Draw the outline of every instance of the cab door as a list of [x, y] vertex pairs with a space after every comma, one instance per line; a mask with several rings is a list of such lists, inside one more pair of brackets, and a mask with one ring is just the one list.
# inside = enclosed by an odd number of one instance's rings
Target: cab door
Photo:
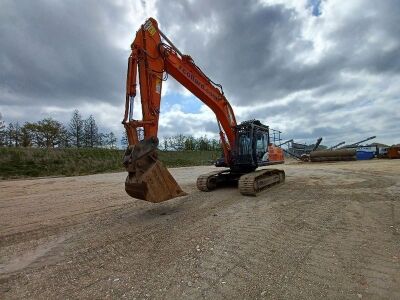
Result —
[[264, 165], [268, 163], [269, 159], [268, 146], [269, 137], [268, 136], [268, 131], [256, 130], [254, 138], [255, 138], [255, 156], [258, 166]]

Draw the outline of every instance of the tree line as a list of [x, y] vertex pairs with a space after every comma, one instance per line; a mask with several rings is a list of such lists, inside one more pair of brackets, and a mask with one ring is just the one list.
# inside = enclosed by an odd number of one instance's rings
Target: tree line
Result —
[[212, 138], [207, 138], [207, 136], [196, 138], [192, 136], [187, 136], [180, 134], [173, 136], [164, 138], [159, 145], [159, 149], [166, 151], [198, 151], [200, 150], [205, 151], [217, 151], [222, 150], [219, 140]]
[[[68, 124], [64, 124], [52, 118], [45, 118], [36, 122], [26, 122], [22, 125], [18, 122], [11, 122], [7, 125], [2, 119], [1, 113], [0, 116], [0, 147], [26, 147], [49, 148], [117, 148], [117, 138], [113, 132], [105, 133], [100, 132], [94, 117], [91, 114], [88, 118], [84, 119], [77, 109], [75, 110]], [[180, 134], [163, 138], [159, 145], [159, 149], [165, 151], [217, 151], [222, 150], [219, 140], [205, 136], [197, 138]], [[127, 137], [125, 131], [121, 139], [121, 147], [127, 147]], [[143, 138], [143, 131], [139, 136]]]
[[2, 119], [1, 113], [0, 116], [0, 146], [5, 147], [27, 147], [50, 148], [65, 148], [74, 147], [79, 148], [83, 147], [92, 148], [98, 147], [109, 148], [117, 148], [117, 138], [113, 132], [106, 133], [100, 132], [93, 116], [91, 115], [85, 120], [77, 109], [72, 114], [71, 119], [67, 125], [62, 124], [62, 123], [52, 118], [48, 118], [35, 122], [26, 122], [22, 125], [17, 122], [12, 122], [7, 125]]

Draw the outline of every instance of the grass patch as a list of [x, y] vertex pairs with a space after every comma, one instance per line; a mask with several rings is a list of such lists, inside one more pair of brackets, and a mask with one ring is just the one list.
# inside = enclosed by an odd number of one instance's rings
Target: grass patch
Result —
[[[14, 148], [0, 148], [0, 179], [31, 177], [60, 176], [67, 176], [84, 175], [100, 173], [124, 171], [124, 167], [122, 166], [123, 150], [83, 148], [59, 149]], [[215, 151], [159, 151], [159, 159], [168, 167], [177, 167], [201, 165], [208, 165], [220, 155]]]

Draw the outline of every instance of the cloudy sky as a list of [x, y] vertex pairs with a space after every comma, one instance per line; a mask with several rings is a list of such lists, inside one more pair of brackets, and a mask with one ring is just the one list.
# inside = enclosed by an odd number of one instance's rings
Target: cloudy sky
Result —
[[[67, 123], [75, 107], [85, 116], [93, 114], [103, 130], [111, 130], [121, 136], [125, 86], [126, 62], [136, 30], [150, 16], [157, 18], [160, 27], [182, 52], [190, 54], [207, 75], [223, 85], [226, 96], [233, 106], [239, 121], [256, 118], [269, 125], [284, 132], [284, 138], [294, 138], [298, 141], [312, 142], [319, 136], [324, 137], [324, 144], [328, 145], [345, 140], [349, 143], [373, 135], [378, 136], [377, 141], [391, 144], [400, 142], [400, 2], [396, 0], [353, 0], [349, 1], [329, 0], [236, 0], [190, 0], [186, 1], [104, 0], [1, 0], [0, 8], [0, 111], [6, 121], [35, 121], [49, 116]], [[164, 86], [160, 122], [160, 137], [179, 133], [217, 137], [217, 128], [215, 118], [210, 110], [176, 83], [171, 76]]]

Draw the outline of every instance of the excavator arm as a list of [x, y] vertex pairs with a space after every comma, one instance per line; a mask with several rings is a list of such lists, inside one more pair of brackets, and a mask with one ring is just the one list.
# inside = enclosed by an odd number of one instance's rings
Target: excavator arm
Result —
[[[190, 56], [182, 54], [160, 30], [157, 23], [154, 19], [150, 18], [139, 29], [131, 46], [132, 51], [128, 61], [125, 110], [123, 122], [128, 138], [129, 146], [124, 159], [124, 164], [129, 174], [125, 185], [127, 193], [133, 197], [153, 202], [161, 202], [184, 194], [169, 172], [157, 159], [158, 131], [162, 83], [168, 75], [173, 77], [206, 105], [215, 113], [220, 132], [220, 136], [226, 165], [229, 165], [231, 158], [231, 150], [235, 144], [235, 137], [236, 119], [231, 106], [225, 97], [221, 85], [215, 83], [201, 71]], [[137, 82], [138, 78], [140, 89], [142, 120], [133, 120], [134, 100], [137, 95]], [[143, 138], [139, 135], [143, 131]]]
[[[128, 63], [128, 68], [126, 93], [125, 114], [123, 122], [127, 131], [129, 144], [134, 145], [138, 143], [137, 128], [144, 128], [144, 139], [157, 138], [162, 84], [166, 75], [170, 75], [185, 87], [210, 108], [216, 115], [226, 159], [229, 160], [230, 148], [234, 145], [236, 120], [231, 106], [225, 97], [221, 85], [215, 83], [203, 73], [190, 56], [182, 54], [160, 30], [156, 21], [150, 18], [141, 26], [131, 47], [132, 51]], [[139, 77], [142, 112], [142, 120], [132, 120], [133, 105], [136, 92], [137, 72]], [[162, 36], [168, 44], [161, 41]]]

